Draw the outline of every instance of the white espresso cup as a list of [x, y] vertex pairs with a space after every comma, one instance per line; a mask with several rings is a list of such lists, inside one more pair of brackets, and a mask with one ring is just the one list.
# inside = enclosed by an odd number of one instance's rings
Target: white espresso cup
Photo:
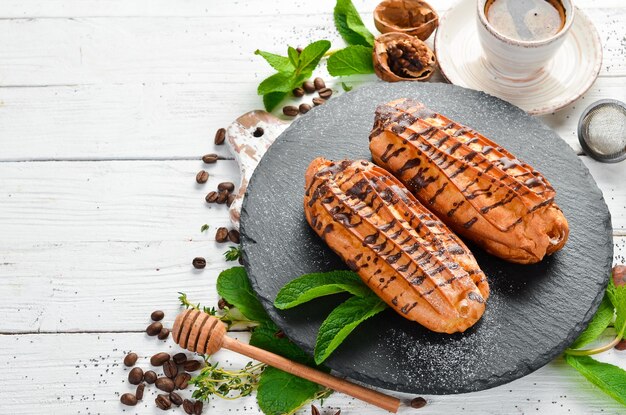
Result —
[[543, 68], [554, 55], [563, 42], [571, 27], [575, 16], [575, 8], [571, 0], [560, 0], [565, 10], [565, 22], [562, 28], [553, 36], [542, 40], [520, 40], [509, 37], [499, 32], [490, 24], [485, 13], [486, 0], [477, 0], [478, 34], [486, 59], [498, 73], [507, 78], [520, 79], [532, 77]]

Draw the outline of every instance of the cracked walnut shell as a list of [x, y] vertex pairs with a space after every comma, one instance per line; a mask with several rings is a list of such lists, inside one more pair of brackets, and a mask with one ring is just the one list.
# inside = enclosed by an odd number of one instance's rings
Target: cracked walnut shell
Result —
[[434, 52], [423, 42], [415, 37], [401, 33], [387, 33], [377, 37], [375, 41], [373, 56], [374, 67], [376, 75], [381, 79], [388, 82], [407, 81], [424, 81], [429, 79], [434, 72], [436, 64], [436, 58]]
[[426, 40], [438, 26], [439, 17], [435, 10], [426, 2], [417, 0], [385, 0], [380, 3], [374, 11], [374, 19], [376, 28], [382, 33], [397, 32], [403, 33], [418, 37], [421, 40]]

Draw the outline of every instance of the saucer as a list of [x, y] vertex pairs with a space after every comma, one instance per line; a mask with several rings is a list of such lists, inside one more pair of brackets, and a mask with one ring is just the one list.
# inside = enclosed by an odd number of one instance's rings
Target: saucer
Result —
[[462, 0], [441, 18], [435, 38], [435, 50], [441, 71], [445, 78], [453, 84], [485, 92], [503, 99], [521, 108], [531, 115], [547, 114], [561, 109], [576, 100], [590, 88], [598, 75], [602, 64], [602, 45], [596, 28], [587, 16], [577, 7], [574, 22], [564, 42], [550, 62], [534, 75], [523, 79], [512, 79], [501, 75], [485, 58], [478, 38], [476, 0]]

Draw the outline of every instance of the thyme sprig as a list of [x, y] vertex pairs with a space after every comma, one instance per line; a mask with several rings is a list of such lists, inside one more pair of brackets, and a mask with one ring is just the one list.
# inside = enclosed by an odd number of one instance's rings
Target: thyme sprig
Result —
[[243, 369], [235, 370], [228, 370], [219, 366], [219, 363], [209, 363], [209, 357], [204, 358], [207, 364], [198, 375], [191, 379], [189, 383], [197, 387], [192, 394], [192, 398], [208, 401], [213, 395], [223, 399], [232, 400], [247, 396], [257, 389], [260, 375], [267, 365], [259, 363], [248, 362]]
[[178, 298], [182, 306], [187, 309], [191, 308], [197, 310], [202, 311], [217, 318], [227, 324], [229, 330], [234, 326], [245, 327], [252, 327], [258, 325], [258, 322], [248, 319], [236, 308], [227, 306], [220, 310], [213, 307], [209, 307], [203, 306], [199, 303], [195, 304], [190, 301], [185, 293], [179, 292], [179, 297]]

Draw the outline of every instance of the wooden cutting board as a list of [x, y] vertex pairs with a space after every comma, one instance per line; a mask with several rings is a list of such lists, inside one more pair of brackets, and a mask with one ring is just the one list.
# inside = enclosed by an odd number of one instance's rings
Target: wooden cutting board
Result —
[[245, 265], [256, 293], [272, 318], [288, 337], [311, 354], [319, 326], [333, 308], [347, 297], [340, 295], [329, 296], [284, 312], [272, 307], [277, 291], [287, 282], [306, 273], [348, 268], [309, 227], [303, 214], [304, 173], [310, 161], [319, 156], [331, 159], [369, 159], [368, 138], [377, 105], [401, 97], [419, 99], [432, 109], [473, 128], [499, 143], [543, 173], [557, 190], [557, 200], [570, 224], [569, 241], [563, 250], [535, 265], [515, 265], [498, 259], [469, 244], [487, 277], [492, 291], [484, 316], [474, 327], [462, 334], [449, 335], [434, 333], [387, 310], [359, 326], [327, 361], [328, 366], [342, 374], [372, 385], [405, 392], [431, 394], [448, 394], [482, 390], [506, 383], [534, 371], [559, 355], [586, 326], [601, 301], [611, 268], [613, 251], [610, 214], [601, 193], [587, 169], [569, 146], [553, 131], [515, 106], [484, 93], [446, 84], [426, 83], [384, 83], [380, 82], [342, 95], [298, 118], [270, 147], [252, 177], [242, 209], [241, 236]]

